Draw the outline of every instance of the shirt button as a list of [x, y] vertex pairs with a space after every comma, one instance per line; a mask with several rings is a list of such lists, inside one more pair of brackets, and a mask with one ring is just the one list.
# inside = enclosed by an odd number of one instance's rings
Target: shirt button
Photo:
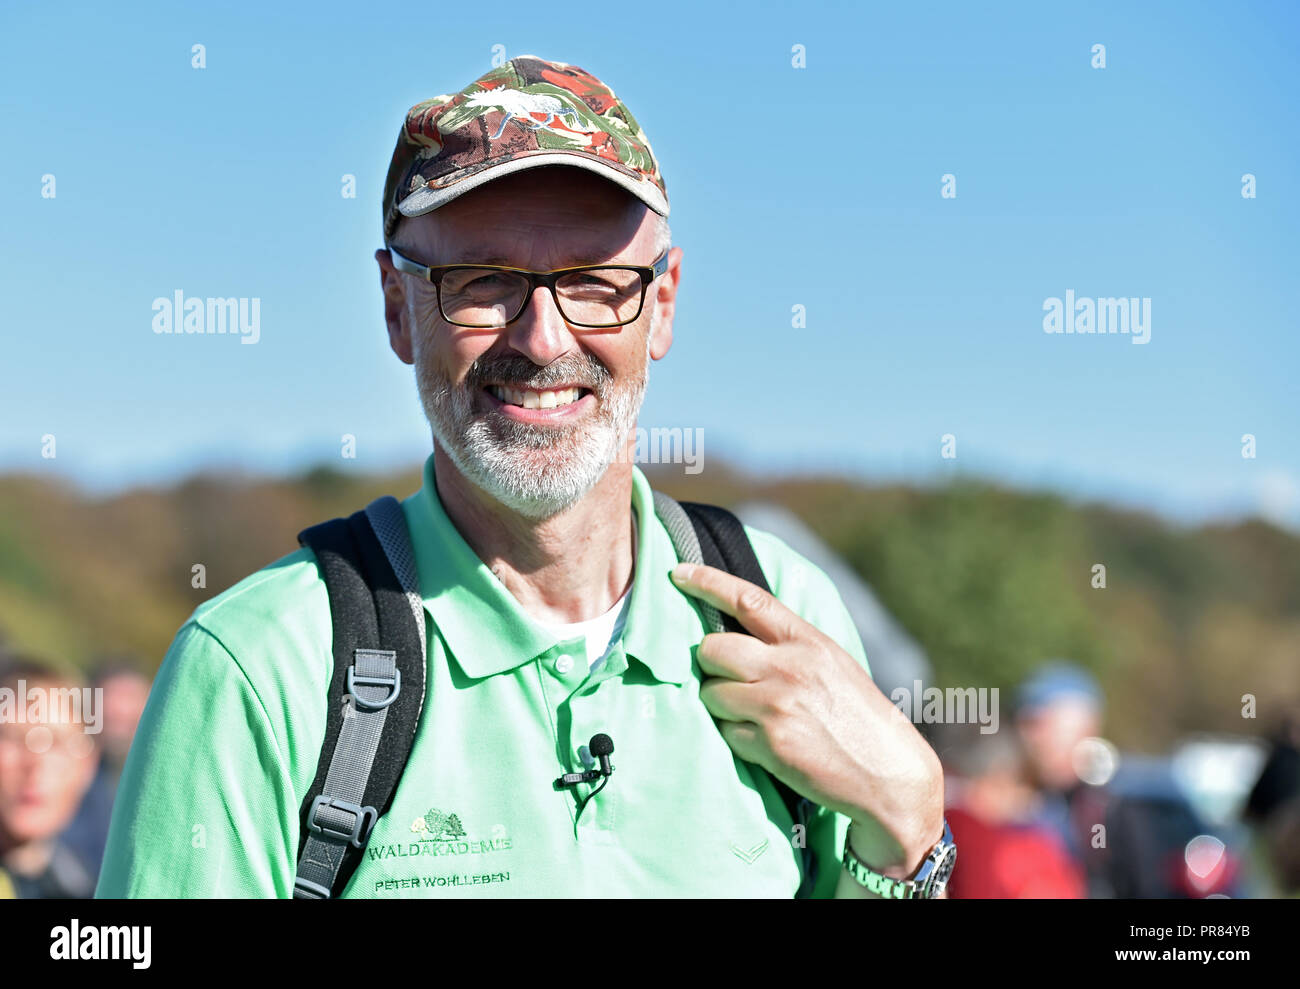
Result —
[[555, 668], [558, 673], [562, 675], [568, 674], [573, 667], [574, 663], [573, 657], [564, 653], [556, 659]]

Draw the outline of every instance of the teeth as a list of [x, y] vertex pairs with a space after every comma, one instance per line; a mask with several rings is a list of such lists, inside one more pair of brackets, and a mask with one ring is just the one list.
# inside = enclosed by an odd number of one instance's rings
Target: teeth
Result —
[[489, 387], [489, 391], [499, 400], [509, 404], [529, 409], [551, 409], [576, 402], [582, 393], [580, 388], [572, 388], [540, 391], [524, 389], [518, 389], [494, 385]]

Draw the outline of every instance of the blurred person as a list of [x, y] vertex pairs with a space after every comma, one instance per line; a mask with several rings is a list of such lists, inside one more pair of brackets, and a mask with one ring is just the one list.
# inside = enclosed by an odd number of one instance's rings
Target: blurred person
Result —
[[1025, 754], [1030, 781], [1039, 791], [1037, 821], [1056, 835], [1072, 858], [1089, 874], [1092, 895], [1109, 895], [1108, 886], [1090, 851], [1091, 828], [1103, 819], [1104, 795], [1081, 780], [1075, 763], [1081, 742], [1100, 733], [1104, 697], [1094, 676], [1075, 664], [1059, 660], [1045, 663], [1020, 686], [1017, 696], [1016, 729]]
[[71, 820], [99, 765], [98, 747], [86, 728], [87, 711], [74, 712], [62, 705], [46, 702], [42, 719], [33, 724], [29, 709], [22, 709], [11, 699], [41, 691], [49, 698], [56, 691], [81, 690], [85, 685], [76, 677], [35, 659], [15, 658], [0, 668], [0, 703], [7, 700], [0, 723], [0, 864], [18, 898], [88, 898], [94, 893], [94, 873], [58, 836]]
[[136, 667], [122, 663], [116, 663], [102, 668], [95, 675], [94, 686], [102, 690], [103, 717], [102, 730], [98, 739], [101, 746], [104, 765], [116, 775], [121, 773], [151, 689], [151, 680]]
[[1087, 893], [1083, 870], [1070, 857], [1058, 836], [1033, 821], [1037, 798], [1028, 778], [1024, 753], [1015, 736], [1007, 731], [984, 734], [973, 726], [954, 726], [940, 736], [941, 755], [948, 787], [946, 814], [956, 842], [962, 848], [962, 857], [948, 885], [952, 898], [1082, 898]]
[[1235, 858], [1198, 813], [1173, 774], [1165, 757], [1135, 756], [1120, 760], [1110, 744], [1099, 738], [1104, 710], [1104, 696], [1094, 676], [1076, 665], [1059, 660], [1046, 663], [1022, 684], [1017, 694], [1016, 728], [1025, 750], [1040, 804], [1036, 820], [1056, 833], [1085, 875], [1089, 898], [1186, 898], [1237, 894]]
[[1075, 764], [1076, 749], [1084, 739], [1096, 736], [1100, 729], [1103, 710], [1102, 692], [1094, 677], [1083, 668], [1061, 661], [1053, 661], [1041, 667], [1021, 685], [1017, 697], [1016, 724], [1034, 781], [1045, 791], [1065, 793], [1073, 789], [1080, 783]]
[[150, 691], [151, 681], [135, 667], [124, 661], [113, 659], [103, 663], [95, 674], [92, 685], [100, 694], [102, 725], [97, 739], [101, 754], [99, 768], [71, 823], [62, 835], [62, 840], [97, 876], [105, 849], [113, 804], [122, 770]]
[[1267, 756], [1242, 812], [1242, 818], [1252, 828], [1251, 857], [1256, 879], [1264, 896], [1300, 897], [1300, 715], [1290, 715], [1274, 735]]

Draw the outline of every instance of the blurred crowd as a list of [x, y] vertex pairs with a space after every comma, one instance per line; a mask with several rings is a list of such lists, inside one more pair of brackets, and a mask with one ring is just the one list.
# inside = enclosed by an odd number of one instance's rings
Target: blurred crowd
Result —
[[[1300, 896], [1300, 717], [1285, 721], [1264, 745], [1250, 778], [1237, 778], [1227, 812], [1208, 816], [1171, 759], [1123, 756], [1102, 735], [1105, 698], [1091, 674], [1066, 662], [1046, 663], [1016, 691], [1014, 718], [988, 735], [977, 725], [935, 725], [929, 736], [944, 763], [949, 821], [958, 847], [958, 862], [948, 890], [953, 898], [1015, 898]], [[117, 783], [149, 693], [151, 680], [128, 662], [104, 661], [88, 683], [78, 674], [35, 659], [0, 655], [0, 698], [37, 688], [47, 691], [93, 689], [97, 711], [47, 711], [38, 725], [0, 702], [0, 784], [0, 898], [83, 898], [92, 897], [104, 851]]]
[[958, 862], [948, 889], [953, 898], [1139, 898], [1292, 897], [1300, 893], [1300, 718], [1289, 717], [1269, 740], [1198, 740], [1185, 746], [1184, 758], [1123, 755], [1103, 736], [1104, 696], [1093, 676], [1066, 661], [1046, 663], [1017, 690], [1011, 729], [984, 735], [978, 725], [941, 725], [930, 737], [944, 764], [948, 818], [958, 847]]
[[93, 679], [87, 682], [78, 673], [32, 658], [0, 655], [0, 691], [8, 691], [8, 698], [31, 696], [37, 689], [50, 698], [91, 687], [94, 711], [50, 704], [37, 724], [14, 704], [0, 720], [0, 898], [89, 898], [93, 895], [106, 842], [116, 787], [150, 689], [151, 679], [129, 664], [111, 660], [99, 664]]

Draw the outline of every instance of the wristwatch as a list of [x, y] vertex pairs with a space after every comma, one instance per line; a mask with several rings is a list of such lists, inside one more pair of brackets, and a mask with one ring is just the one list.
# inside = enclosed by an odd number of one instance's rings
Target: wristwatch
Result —
[[913, 877], [906, 880], [893, 879], [876, 872], [864, 863], [853, 853], [850, 842], [846, 836], [843, 864], [855, 881], [883, 898], [936, 898], [943, 892], [951, 875], [956, 859], [956, 848], [951, 831], [945, 818], [943, 836], [932, 848]]

